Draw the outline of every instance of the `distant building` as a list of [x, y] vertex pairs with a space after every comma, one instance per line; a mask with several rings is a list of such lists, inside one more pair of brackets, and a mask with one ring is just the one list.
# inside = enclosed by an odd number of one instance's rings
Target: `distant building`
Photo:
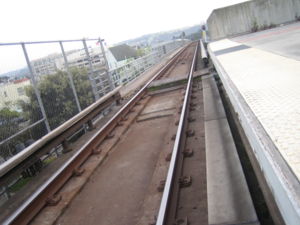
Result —
[[174, 49], [175, 47], [180, 45], [184, 41], [189, 41], [185, 39], [175, 39], [171, 41], [166, 41], [158, 43], [151, 45], [151, 50], [152, 52], [156, 52], [164, 54], [168, 53]]
[[[71, 53], [67, 53], [66, 52], [69, 65], [69, 67], [80, 67], [78, 68], [88, 67], [89, 65], [88, 57], [87, 57], [84, 49], [79, 49], [81, 50], [74, 51]], [[91, 60], [92, 64], [96, 69], [103, 68], [104, 68], [105, 64], [105, 61], [102, 53], [100, 48], [89, 48], [89, 53]], [[56, 65], [57, 69], [62, 70], [66, 69], [65, 68], [65, 64], [63, 58], [59, 58], [61, 59], [56, 60]]]
[[[34, 70], [37, 77], [45, 75], [50, 75], [55, 73], [59, 70], [65, 70], [65, 63], [62, 54], [52, 54], [45, 57], [44, 57], [31, 61]], [[77, 67], [81, 68], [89, 66], [89, 62], [84, 49], [80, 49], [78, 50], [74, 50], [66, 52], [67, 58], [69, 65], [69, 67]], [[91, 58], [92, 64], [95, 68], [99, 69], [100, 68], [104, 68], [105, 64], [104, 58], [100, 48], [89, 48], [89, 54]]]
[[60, 54], [52, 54], [35, 60], [32, 60], [31, 63], [36, 76], [38, 77], [44, 75], [52, 74], [56, 73], [58, 69], [57, 66], [57, 60], [62, 59], [62, 55]]
[[[32, 66], [34, 71], [37, 78], [44, 75], [50, 75], [55, 73], [59, 70], [65, 70], [65, 63], [62, 54], [56, 53], [31, 61]], [[107, 58], [109, 68], [114, 69], [123, 65], [127, 63], [131, 59], [135, 59], [138, 57], [137, 50], [125, 44], [121, 44], [104, 50]], [[88, 58], [86, 55], [85, 49], [79, 49], [66, 52], [68, 62], [70, 67], [77, 67], [81, 68], [85, 67], [89, 68], [89, 63]], [[94, 67], [94, 69], [100, 71], [105, 69], [105, 61], [100, 47], [93, 48], [89, 47], [88, 49], [92, 64]]]
[[107, 50], [109, 50], [107, 54], [108, 61], [110, 69], [114, 69], [123, 65], [130, 59], [135, 59], [138, 57], [137, 52], [135, 49], [125, 44], [122, 44], [117, 46], [111, 47]]
[[7, 76], [3, 76], [1, 77], [0, 78], [0, 83], [7, 83], [10, 79], [11, 78]]
[[27, 67], [26, 67], [19, 69], [10, 71], [2, 74], [0, 74], [0, 83], [4, 83], [9, 82], [14, 80], [18, 80], [24, 78], [29, 77], [29, 71]]
[[11, 109], [11, 110], [22, 111], [16, 103], [20, 100], [22, 100], [26, 102], [29, 102], [29, 98], [26, 96], [25, 91], [25, 87], [30, 85], [31, 84], [29, 79], [28, 78], [24, 78], [22, 79], [13, 81], [8, 83], [0, 84], [0, 109], [7, 107]]

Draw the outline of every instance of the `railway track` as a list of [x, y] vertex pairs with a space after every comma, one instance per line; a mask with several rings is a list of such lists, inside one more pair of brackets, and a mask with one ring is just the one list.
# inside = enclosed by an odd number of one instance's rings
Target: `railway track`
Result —
[[197, 57], [197, 49], [194, 54], [192, 65], [189, 72], [187, 85], [184, 97], [174, 145], [171, 158], [163, 194], [157, 219], [156, 225], [170, 224], [208, 224], [207, 209], [206, 184], [205, 146], [204, 133], [203, 106], [202, 85], [201, 80], [197, 80], [193, 78]]
[[[161, 75], [155, 85], [150, 87], [147, 92], [130, 112], [127, 116], [124, 122], [118, 129], [114, 131], [114, 136], [108, 141], [103, 143], [99, 148], [106, 149], [112, 149], [111, 154], [103, 164], [90, 178], [91, 182], [87, 183], [84, 188], [74, 199], [67, 210], [55, 221], [59, 224], [93, 224], [97, 223], [102, 224], [147, 224], [151, 223], [159, 207], [161, 193], [156, 189], [159, 189], [161, 182], [166, 176], [166, 172], [158, 173], [159, 167], [169, 167], [169, 162], [165, 160], [171, 152], [174, 142], [174, 133], [177, 129], [176, 121], [179, 120], [181, 114], [180, 109], [182, 104], [181, 99], [184, 95], [183, 89], [186, 87], [186, 83], [177, 85], [177, 80], [187, 80], [191, 67], [194, 63], [193, 59], [196, 45], [193, 44], [185, 50], [181, 61], [187, 61], [187, 65], [181, 64], [178, 58], [175, 63], [180, 67], [172, 67], [165, 73]], [[173, 79], [174, 86], [161, 88], [164, 84], [165, 75], [169, 78]], [[158, 195], [156, 199], [151, 198], [151, 186], [156, 188], [154, 194]], [[150, 213], [152, 216], [151, 220], [143, 221], [144, 216]], [[33, 224], [39, 224], [43, 220], [43, 216]], [[149, 203], [145, 201], [146, 198], [151, 199]], [[83, 218], [79, 215], [85, 215], [89, 218]], [[185, 55], [189, 52], [189, 58]]]
[[[184, 53], [184, 62], [186, 59], [186, 52], [191, 51], [195, 48], [195, 44], [192, 44], [174, 57], [170, 62], [159, 71], [156, 74], [136, 95], [121, 108], [117, 114], [116, 114], [77, 152], [35, 192], [13, 213], [2, 223], [5, 224], [26, 224], [34, 218], [46, 205], [53, 204], [63, 198], [61, 194], [57, 194], [60, 189], [65, 186], [66, 182], [74, 175], [79, 176], [83, 173], [85, 173], [83, 167], [88, 158], [95, 155], [101, 155], [103, 152], [100, 146], [107, 144], [107, 140], [114, 139], [115, 133], [118, 128], [122, 127], [125, 122], [127, 121], [130, 114], [134, 114], [135, 109], [139, 104], [143, 104], [143, 101], [147, 102], [154, 97], [146, 96], [147, 88], [150, 83], [154, 80], [161, 79], [166, 74], [170, 75], [171, 71], [175, 69], [170, 67], [174, 64], [178, 64], [182, 53]], [[178, 71], [182, 74], [185, 74], [185, 68], [182, 68]], [[144, 106], [140, 108], [146, 107]]]
[[[181, 50], [164, 66], [129, 100], [102, 126], [87, 141], [40, 187], [1, 223], [6, 224], [30, 224], [34, 225], [67, 224], [143, 225], [147, 224], [151, 225], [226, 224], [230, 222], [236, 224], [258, 224], [255, 212], [229, 129], [226, 118], [213, 77], [204, 67], [207, 63], [207, 55], [203, 53], [203, 45], [197, 42], [193, 42]], [[219, 193], [222, 188], [225, 194]]]

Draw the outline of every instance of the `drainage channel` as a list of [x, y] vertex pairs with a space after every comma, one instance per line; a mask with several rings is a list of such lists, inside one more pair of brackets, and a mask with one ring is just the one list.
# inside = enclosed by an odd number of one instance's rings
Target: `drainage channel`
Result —
[[[230, 128], [239, 157], [246, 180], [257, 215], [261, 225], [284, 224], [278, 209], [271, 198], [271, 193], [267, 186], [262, 174], [259, 173], [260, 169], [255, 163], [253, 155], [251, 155], [251, 151], [249, 143], [239, 123], [233, 108], [222, 84], [222, 83], [217, 74], [214, 74], [214, 77], [217, 84], [220, 95], [225, 111]], [[265, 196], [269, 197], [269, 207], [268, 206]], [[272, 214], [269, 208], [270, 207], [273, 212]]]

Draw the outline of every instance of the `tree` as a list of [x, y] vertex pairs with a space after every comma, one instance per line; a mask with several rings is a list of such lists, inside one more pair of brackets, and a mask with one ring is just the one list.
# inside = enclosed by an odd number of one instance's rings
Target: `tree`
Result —
[[10, 110], [10, 109], [6, 107], [0, 110], [0, 141], [2, 141], [12, 135], [16, 132], [18, 131], [18, 126], [15, 126], [18, 124], [18, 120], [20, 117], [20, 113], [16, 111]]
[[[40, 92], [41, 97], [51, 129], [55, 128], [78, 113], [74, 95], [70, 85], [69, 79], [66, 72], [62, 71], [58, 71], [56, 74], [44, 76], [38, 84], [38, 88]], [[90, 82], [87, 73], [87, 69], [71, 68], [71, 73], [73, 78], [74, 84], [79, 100], [82, 109], [86, 108], [89, 105], [94, 102], [94, 99]], [[32, 87], [30, 85], [25, 91], [31, 102], [27, 103], [23, 102], [21, 106], [26, 116], [32, 123], [42, 118], [42, 116], [35, 93]]]
[[193, 40], [191, 41], [198, 40], [201, 38], [201, 30], [198, 31], [187, 36], [185, 37], [188, 39]]
[[186, 35], [184, 31], [181, 33], [181, 38], [184, 39]]
[[143, 56], [146, 55], [146, 51], [145, 48], [140, 47], [140, 48], [137, 49], [137, 54], [138, 58]]
[[[38, 84], [38, 87], [51, 129], [55, 128], [78, 113], [78, 110], [67, 73], [62, 71], [59, 71], [55, 74], [42, 77]], [[25, 88], [25, 93], [29, 98], [29, 102], [22, 101], [20, 100], [17, 104], [21, 107], [23, 112], [21, 113], [11, 110], [7, 107], [1, 110], [0, 111], [0, 142], [15, 134], [25, 127], [42, 119], [42, 114], [32, 85]], [[7, 159], [18, 152], [22, 148], [27, 147], [32, 140], [37, 140], [47, 133], [46, 128], [44, 123], [40, 123], [8, 141], [0, 146], [0, 158]], [[71, 68], [71, 73], [73, 78], [74, 84], [82, 110], [94, 102], [94, 98], [90, 82], [88, 78], [88, 72], [86, 68], [79, 69], [77, 68]]]
[[[19, 131], [19, 123], [22, 119], [19, 112], [15, 111], [12, 110], [7, 107], [6, 107], [0, 110], [0, 141], [2, 141], [6, 139], [14, 134]], [[1, 158], [6, 159], [10, 157], [11, 153], [9, 148], [6, 144], [2, 144], [0, 147], [0, 154]]]

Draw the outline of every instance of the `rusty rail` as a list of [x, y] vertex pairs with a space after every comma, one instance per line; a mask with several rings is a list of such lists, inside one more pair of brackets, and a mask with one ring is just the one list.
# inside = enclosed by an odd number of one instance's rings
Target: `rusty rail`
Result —
[[167, 176], [165, 185], [162, 198], [158, 215], [156, 225], [164, 225], [166, 221], [167, 216], [171, 214], [174, 215], [175, 213], [174, 211], [176, 206], [172, 206], [168, 203], [170, 203], [170, 198], [171, 194], [174, 190], [175, 183], [175, 179], [176, 167], [181, 163], [178, 163], [178, 156], [181, 150], [185, 143], [185, 137], [186, 133], [185, 133], [189, 108], [190, 95], [192, 88], [193, 74], [196, 62], [197, 55], [198, 49], [198, 43], [194, 53], [193, 59], [189, 73], [188, 80], [187, 89], [186, 87], [185, 95], [179, 122], [174, 145], [171, 158]]
[[182, 49], [175, 55], [174, 55], [170, 61], [154, 75], [154, 77], [147, 82], [134, 96], [134, 97], [121, 108], [103, 127], [94, 134], [92, 138], [73, 155], [69, 160], [65, 162], [63, 166], [54, 174], [41, 186], [14, 212], [7, 218], [1, 223], [5, 225], [8, 224], [28, 224], [31, 220], [45, 205], [48, 198], [53, 198], [58, 190], [66, 183], [69, 178], [73, 175], [74, 171], [79, 170], [81, 165], [85, 162], [88, 157], [96, 150], [98, 145], [108, 136], [117, 125], [126, 115], [130, 110], [145, 94], [150, 83], [154, 80], [162, 76], [171, 66], [177, 59], [180, 55], [187, 47]]

